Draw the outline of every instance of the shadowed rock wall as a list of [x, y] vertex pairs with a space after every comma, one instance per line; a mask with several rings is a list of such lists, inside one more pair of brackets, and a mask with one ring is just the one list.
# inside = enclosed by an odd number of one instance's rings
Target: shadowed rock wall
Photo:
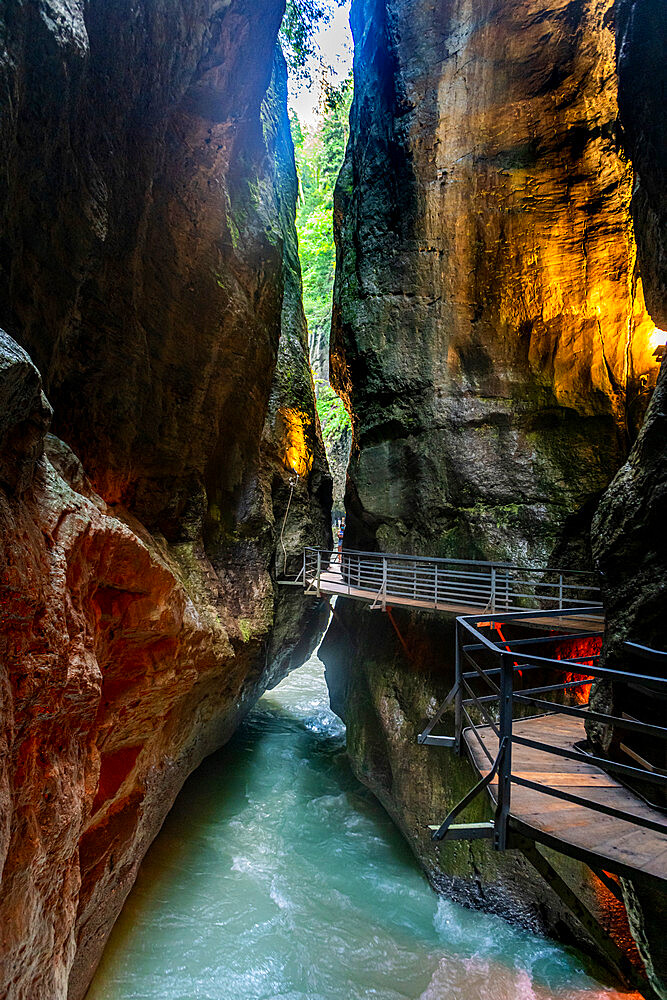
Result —
[[[623, 644], [627, 640], [667, 652], [667, 630], [665, 626], [665, 581], [667, 577], [667, 533], [664, 526], [667, 507], [667, 369], [663, 363], [641, 432], [626, 462], [615, 477], [596, 512], [593, 528], [595, 556], [600, 568], [608, 624], [602, 658], [605, 665], [665, 676], [665, 665], [659, 660], [644, 660], [628, 654]], [[619, 5], [617, 40], [618, 44], [619, 100], [626, 147], [638, 174], [632, 202], [638, 248], [647, 302], [657, 325], [667, 330], [667, 69], [664, 57], [667, 46], [667, 26], [664, 5], [654, 0], [639, 3], [626, 0]], [[624, 883], [630, 921], [658, 995], [667, 997], [667, 957], [662, 930], [667, 918], [667, 899], [664, 891]], [[642, 752], [651, 762], [662, 768], [667, 767], [666, 745], [648, 741]], [[664, 725], [665, 705], [655, 701], [638, 707], [648, 720]], [[628, 691], [611, 692], [612, 710], [628, 710]]]
[[320, 607], [275, 580], [298, 565], [303, 542], [330, 544], [331, 485], [314, 406], [294, 228], [296, 176], [287, 119], [284, 59], [275, 50], [283, 0], [200, 0], [194, 3], [9, 1], [0, 14], [0, 325], [4, 327], [0, 371], [0, 829], [0, 993], [17, 1000], [81, 998], [143, 856], [187, 774], [229, 736], [262, 691], [307, 657], [322, 625]]

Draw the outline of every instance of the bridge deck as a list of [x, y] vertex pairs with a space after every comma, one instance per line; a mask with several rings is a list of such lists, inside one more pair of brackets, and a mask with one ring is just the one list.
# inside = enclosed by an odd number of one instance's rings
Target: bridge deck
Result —
[[[597, 767], [520, 745], [512, 745], [512, 774], [604, 804], [664, 825], [664, 834], [642, 828], [630, 822], [608, 817], [592, 810], [518, 785], [512, 785], [510, 826], [518, 832], [545, 843], [608, 871], [630, 875], [640, 872], [667, 881], [667, 815], [649, 805], [623, 785]], [[583, 720], [552, 714], [513, 722], [513, 734], [570, 750], [585, 737]], [[489, 763], [471, 729], [465, 729], [463, 735], [468, 753], [480, 775], [485, 776], [489, 770]], [[489, 726], [479, 726], [476, 731], [494, 759], [498, 752], [498, 738]], [[489, 788], [495, 802], [497, 778]]]
[[[352, 585], [344, 580], [340, 564], [332, 564], [320, 574], [320, 588], [321, 592], [334, 595], [342, 595], [371, 604], [379, 604], [378, 591]], [[455, 612], [459, 614], [473, 614], [480, 609], [479, 606], [449, 601], [410, 597], [388, 593], [384, 599], [386, 604], [397, 606], [402, 606]], [[317, 585], [314, 578], [308, 581], [313, 588]]]
[[[487, 600], [481, 600], [477, 603], [468, 603], [462, 595], [460, 600], [449, 597], [416, 597], [403, 594], [392, 594], [389, 589], [384, 595], [379, 595], [379, 589], [368, 589], [345, 580], [339, 563], [332, 562], [320, 571], [319, 587], [320, 593], [344, 596], [378, 607], [384, 604], [391, 606], [435, 610], [460, 615], [469, 615], [488, 612]], [[542, 620], [537, 616], [524, 623], [529, 626], [547, 625], [551, 628], [565, 627], [571, 631], [584, 631], [601, 627], [604, 620], [602, 610], [599, 615], [589, 615], [559, 619], [550, 614], [548, 619]], [[317, 590], [317, 580], [314, 575], [306, 574], [306, 585], [309, 590]]]

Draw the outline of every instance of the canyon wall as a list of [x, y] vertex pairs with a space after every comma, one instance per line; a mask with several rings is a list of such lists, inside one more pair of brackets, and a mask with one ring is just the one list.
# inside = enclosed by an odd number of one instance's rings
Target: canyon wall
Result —
[[[354, 434], [346, 500], [348, 547], [510, 561], [526, 565], [592, 566], [590, 523], [597, 504], [635, 439], [657, 376], [654, 324], [646, 309], [633, 228], [633, 169], [622, 144], [617, 74], [615, 10], [611, 0], [500, 2], [496, 0], [354, 0], [351, 18], [355, 39], [355, 89], [348, 154], [336, 191], [337, 259], [331, 364], [333, 381], [349, 402]], [[467, 765], [443, 750], [416, 746], [416, 736], [454, 681], [451, 628], [427, 613], [380, 615], [342, 601], [322, 652], [336, 709], [346, 719], [352, 765], [398, 822], [432, 878], [460, 896], [567, 935], [551, 892], [513, 856], [495, 857], [481, 844], [432, 845], [426, 824], [439, 822], [473, 781]], [[577, 865], [562, 860], [562, 873], [624, 948], [629, 946], [624, 910]]]
[[275, 43], [284, 5], [280, 0], [199, 0], [195, 3], [9, 1], [0, 14], [0, 327], [0, 522], [0, 994], [14, 1000], [82, 998], [143, 856], [188, 773], [227, 738], [261, 693], [307, 656], [322, 625], [322, 608], [276, 580], [297, 567], [304, 542], [330, 544], [331, 485], [314, 405], [294, 227], [296, 179], [286, 108], [286, 69]]
[[432, 554], [508, 559], [544, 564], [566, 540], [581, 537], [595, 502], [625, 457], [635, 429], [643, 379], [656, 377], [651, 341], [654, 326], [645, 310], [631, 220], [632, 169], [620, 149], [612, 3], [547, 2], [517, 3], [396, 0], [356, 2], [352, 11], [357, 53], [351, 142], [337, 192], [338, 262], [331, 374], [349, 398], [356, 433], [348, 505], [352, 541], [375, 542], [385, 550], [419, 548]]
[[[667, 504], [667, 369], [663, 361], [641, 432], [630, 454], [603, 497], [593, 524], [594, 553], [600, 569], [607, 620], [603, 659], [604, 665], [666, 677], [665, 656], [646, 660], [630, 653], [623, 642], [632, 641], [663, 652], [667, 651], [667, 633], [664, 614], [667, 571], [667, 534], [664, 527]], [[663, 330], [667, 329], [667, 114], [665, 110], [667, 71], [664, 54], [667, 49], [667, 22], [663, 3], [653, 0], [641, 3], [625, 0], [619, 6], [617, 38], [618, 48], [619, 101], [625, 145], [637, 172], [632, 204], [638, 250], [647, 303], [654, 320]], [[657, 994], [667, 998], [667, 956], [662, 929], [667, 918], [667, 899], [664, 892], [623, 881], [630, 921]], [[661, 768], [667, 767], [666, 744], [648, 740], [643, 750], [646, 757]], [[664, 726], [665, 702], [655, 700], [651, 706], [642, 705], [647, 720]], [[626, 709], [635, 694], [621, 689], [612, 692], [612, 710]]]

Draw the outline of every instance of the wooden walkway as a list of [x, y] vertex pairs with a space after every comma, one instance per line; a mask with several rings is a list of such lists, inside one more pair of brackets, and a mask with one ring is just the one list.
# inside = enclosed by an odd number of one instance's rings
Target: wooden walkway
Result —
[[[563, 790], [663, 825], [664, 834], [640, 827], [630, 822], [608, 817], [595, 811], [516, 784], [512, 784], [510, 830], [576, 857], [587, 859], [590, 865], [617, 874], [635, 877], [638, 872], [667, 882], [667, 814], [650, 806], [626, 787], [597, 767], [514, 743], [512, 747], [512, 774], [558, 790]], [[584, 721], [571, 717], [549, 714], [540, 717], [513, 721], [513, 734], [569, 750], [585, 738]], [[489, 773], [489, 763], [472, 729], [463, 729], [464, 743], [470, 758], [481, 776]], [[498, 753], [498, 738], [489, 726], [480, 726], [475, 729], [493, 759]], [[497, 777], [489, 787], [492, 800], [496, 801]]]
[[[436, 610], [456, 615], [455, 685], [417, 740], [422, 744], [465, 749], [481, 778], [438, 827], [432, 826], [435, 840], [492, 839], [496, 850], [536, 841], [588, 864], [594, 871], [667, 882], [667, 815], [618, 780], [666, 785], [667, 778], [626, 763], [591, 759], [583, 748], [588, 711], [600, 723], [655, 739], [667, 739], [667, 729], [627, 717], [620, 718], [568, 701], [573, 689], [602, 678], [621, 686], [642, 681], [657, 698], [667, 698], [667, 679], [642, 670], [618, 671], [599, 664], [604, 615], [594, 575], [550, 568], [525, 568], [498, 563], [351, 551], [335, 552], [306, 548], [301, 579], [307, 593], [345, 596], [366, 603], [371, 609], [391, 606]], [[498, 805], [493, 823], [453, 823], [485, 786]], [[453, 708], [455, 736], [433, 732], [449, 711]], [[636, 647], [650, 657], [666, 655]], [[531, 630], [529, 636], [516, 634], [523, 626]], [[545, 714], [526, 717], [526, 709]], [[489, 783], [492, 763], [496, 779]], [[528, 684], [517, 680], [526, 673]]]

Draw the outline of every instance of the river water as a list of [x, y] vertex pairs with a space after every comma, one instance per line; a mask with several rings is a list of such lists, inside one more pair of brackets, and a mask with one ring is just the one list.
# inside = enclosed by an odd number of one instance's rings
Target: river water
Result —
[[620, 995], [585, 975], [580, 958], [543, 939], [512, 927], [498, 918], [470, 911], [434, 894], [384, 811], [352, 776], [344, 754], [345, 728], [329, 708], [322, 664], [316, 656], [263, 698], [230, 744], [209, 759], [189, 778], [144, 862], [137, 881], [111, 937], [87, 1000], [429, 1000], [618, 1000]]

